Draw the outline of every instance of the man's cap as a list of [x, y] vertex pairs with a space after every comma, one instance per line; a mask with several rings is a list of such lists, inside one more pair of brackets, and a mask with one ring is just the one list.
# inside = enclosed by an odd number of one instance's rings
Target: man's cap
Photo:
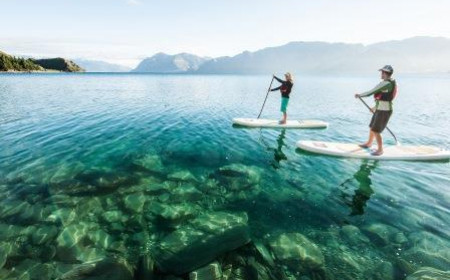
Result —
[[386, 72], [392, 74], [394, 71], [393, 67], [390, 65], [386, 65], [382, 68], [378, 70], [381, 71]]

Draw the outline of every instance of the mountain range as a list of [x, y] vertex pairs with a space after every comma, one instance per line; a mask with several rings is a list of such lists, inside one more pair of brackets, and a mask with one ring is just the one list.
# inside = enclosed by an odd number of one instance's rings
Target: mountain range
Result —
[[368, 45], [357, 44], [315, 42], [292, 42], [282, 46], [265, 48], [254, 52], [245, 51], [237, 55], [216, 58], [212, 59], [185, 53], [173, 55], [159, 53], [143, 60], [132, 72], [171, 73], [225, 74], [266, 74], [290, 71], [297, 74], [362, 74], [373, 73], [374, 69], [378, 69], [385, 64], [392, 64], [398, 73], [437, 73], [450, 71], [450, 39], [439, 37], [414, 37], [404, 40], [390, 41]]
[[171, 74], [261, 74], [282, 73], [288, 71], [296, 74], [369, 74], [386, 64], [391, 64], [397, 73], [450, 73], [450, 39], [441, 37], [413, 37], [408, 39], [382, 42], [368, 45], [358, 44], [318, 42], [293, 42], [280, 46], [265, 48], [254, 52], [246, 51], [234, 56], [227, 56], [215, 58], [205, 57], [187, 53], [181, 53], [173, 55], [158, 53], [141, 61], [136, 68], [132, 69], [128, 67], [101, 61], [81, 59], [68, 60], [60, 58], [54, 59], [36, 59], [24, 57], [14, 57], [0, 52], [0, 71], [47, 71], [51, 69], [63, 71], [108, 72], [137, 72]]

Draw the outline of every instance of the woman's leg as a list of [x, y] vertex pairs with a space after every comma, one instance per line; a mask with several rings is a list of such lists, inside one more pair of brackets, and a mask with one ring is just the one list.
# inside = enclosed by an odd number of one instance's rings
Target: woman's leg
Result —
[[280, 124], [285, 124], [287, 119], [287, 108], [289, 100], [288, 98], [282, 97], [281, 100], [281, 106], [280, 111], [282, 112], [283, 116], [282, 121], [281, 119]]

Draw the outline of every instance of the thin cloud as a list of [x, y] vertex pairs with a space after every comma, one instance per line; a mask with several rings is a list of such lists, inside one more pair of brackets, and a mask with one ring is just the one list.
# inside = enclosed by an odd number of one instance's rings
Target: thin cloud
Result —
[[141, 1], [137, 0], [127, 0], [127, 4], [132, 5], [140, 5], [141, 3]]

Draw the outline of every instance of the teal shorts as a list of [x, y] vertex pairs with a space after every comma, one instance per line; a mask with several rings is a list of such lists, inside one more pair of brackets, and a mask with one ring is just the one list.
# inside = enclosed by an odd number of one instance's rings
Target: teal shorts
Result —
[[288, 101], [289, 103], [289, 98], [283, 97], [281, 99], [281, 107], [280, 111], [284, 113], [287, 111]]

